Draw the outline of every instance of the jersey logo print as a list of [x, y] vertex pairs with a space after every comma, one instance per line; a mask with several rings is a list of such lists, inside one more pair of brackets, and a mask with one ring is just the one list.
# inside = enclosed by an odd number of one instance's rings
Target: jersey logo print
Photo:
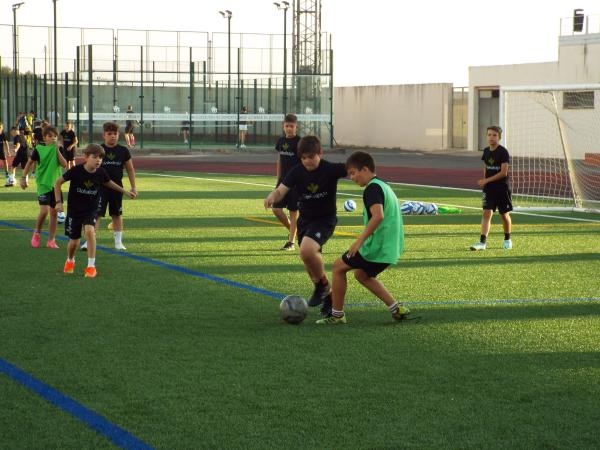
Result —
[[85, 189], [90, 189], [92, 187], [94, 183], [90, 180], [86, 181], [82, 184], [87, 188]]
[[493, 158], [489, 158], [487, 161], [487, 165], [490, 166], [494, 165], [494, 160]]
[[318, 184], [312, 183], [307, 186], [307, 190], [313, 194], [317, 192], [319, 188]]
[[285, 151], [287, 151], [289, 147], [289, 145], [287, 142], [282, 145], [282, 149]]
[[113, 153], [107, 153], [106, 156], [106, 158], [112, 161], [113, 160], [114, 160], [116, 155]]

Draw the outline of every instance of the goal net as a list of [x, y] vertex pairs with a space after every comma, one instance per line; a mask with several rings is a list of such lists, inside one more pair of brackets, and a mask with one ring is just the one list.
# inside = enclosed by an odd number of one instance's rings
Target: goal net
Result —
[[514, 206], [518, 208], [553, 209], [600, 211], [600, 85], [560, 86], [512, 87], [502, 88], [500, 94], [500, 122], [504, 131], [503, 141], [511, 156], [510, 175]]

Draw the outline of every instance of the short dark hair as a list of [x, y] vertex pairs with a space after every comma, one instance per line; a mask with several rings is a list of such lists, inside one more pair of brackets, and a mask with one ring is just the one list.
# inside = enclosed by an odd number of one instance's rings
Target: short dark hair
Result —
[[86, 156], [95, 155], [95, 156], [103, 158], [105, 156], [105, 152], [102, 146], [95, 144], [88, 144], [84, 151], [84, 155]]
[[486, 133], [490, 130], [497, 132], [499, 136], [502, 136], [502, 128], [498, 126], [494, 125], [492, 126], [488, 126], [486, 130]]
[[302, 157], [304, 155], [311, 155], [322, 154], [322, 147], [319, 138], [316, 136], [311, 135], [303, 137], [299, 142], [297, 149], [297, 153], [298, 157]]
[[360, 170], [365, 167], [369, 169], [370, 172], [375, 172], [375, 165], [373, 157], [369, 153], [362, 151], [355, 151], [347, 158], [346, 163], [346, 169], [353, 168]]
[[296, 124], [297, 122], [297, 117], [296, 115], [292, 113], [287, 113], [289, 114], [286, 114], [284, 119], [284, 123], [292, 123]]
[[119, 125], [113, 122], [107, 122], [103, 124], [103, 132], [118, 132], [119, 130]]
[[42, 136], [45, 137], [46, 135], [51, 133], [57, 136], [59, 135], [57, 128], [51, 126], [47, 126], [42, 128]]

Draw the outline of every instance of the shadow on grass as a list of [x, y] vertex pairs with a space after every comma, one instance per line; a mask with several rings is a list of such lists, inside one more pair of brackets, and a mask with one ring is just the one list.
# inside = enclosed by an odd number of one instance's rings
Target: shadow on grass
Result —
[[515, 256], [499, 257], [497, 253], [492, 257], [455, 258], [457, 259], [442, 258], [419, 260], [411, 260], [401, 259], [398, 263], [398, 268], [447, 267], [455, 265], [466, 266], [499, 265], [524, 264], [550, 264], [589, 261], [600, 262], [600, 253], [571, 253], [573, 254], [525, 256], [523, 255]]

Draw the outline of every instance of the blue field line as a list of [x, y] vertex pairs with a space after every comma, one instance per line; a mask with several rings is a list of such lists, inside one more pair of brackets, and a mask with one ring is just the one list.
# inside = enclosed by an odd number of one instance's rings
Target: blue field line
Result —
[[154, 449], [152, 447], [118, 426], [112, 423], [102, 416], [80, 404], [76, 401], [37, 379], [15, 366], [0, 357], [0, 373], [3, 373], [16, 382], [29, 389], [51, 403], [83, 422], [91, 428], [111, 441], [116, 445], [124, 449], [133, 450], [139, 450]]

